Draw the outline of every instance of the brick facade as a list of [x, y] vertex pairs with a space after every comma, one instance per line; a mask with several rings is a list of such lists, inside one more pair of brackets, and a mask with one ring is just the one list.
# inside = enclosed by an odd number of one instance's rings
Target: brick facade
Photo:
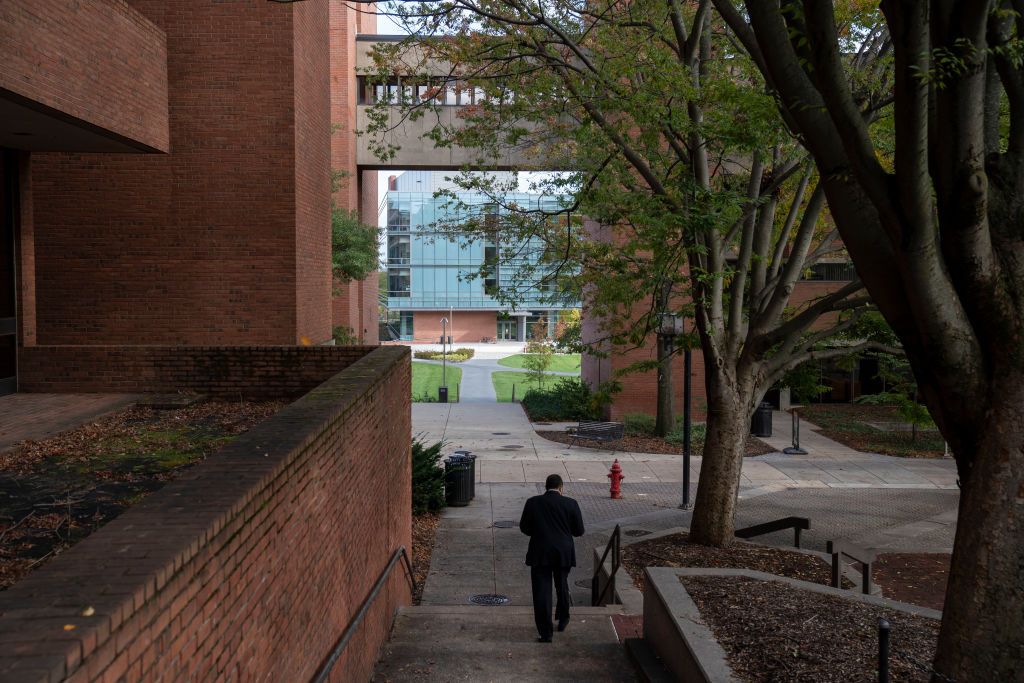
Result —
[[[398, 547], [411, 544], [409, 358], [407, 348], [376, 348], [210, 458], [190, 470], [0, 596], [0, 679], [21, 681], [194, 679], [199, 680], [309, 680], [332, 650]], [[397, 605], [410, 603], [410, 588], [402, 564], [398, 564], [334, 668], [332, 680], [368, 680]], [[183, 368], [193, 362], [195, 351], [183, 350]], [[335, 353], [340, 349], [303, 349], [305, 354]]]
[[33, 155], [36, 319], [37, 343], [50, 345], [150, 343], [227, 344], [321, 343], [330, 340], [329, 207], [330, 137], [328, 0], [310, 0], [289, 5], [261, 1], [131, 0], [130, 6], [166, 35], [166, 74], [169, 110], [169, 155], [146, 155], [38, 153]]
[[449, 332], [454, 343], [478, 343], [483, 338], [495, 338], [497, 333], [497, 315], [495, 311], [470, 311], [457, 309], [453, 312], [447, 310], [427, 311], [415, 311], [413, 315], [414, 325], [414, 341], [422, 343], [438, 343], [442, 334], [441, 317], [450, 320]]

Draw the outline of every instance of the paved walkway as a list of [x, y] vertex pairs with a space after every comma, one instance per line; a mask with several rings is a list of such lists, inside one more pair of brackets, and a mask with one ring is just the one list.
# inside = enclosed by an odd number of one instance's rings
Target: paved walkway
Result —
[[136, 394], [70, 394], [16, 393], [0, 397], [0, 451], [24, 440], [39, 440], [84, 424], [101, 416], [133, 404], [140, 396]]
[[[480, 482], [542, 482], [549, 473], [557, 472], [570, 482], [604, 482], [613, 459], [619, 459], [628, 483], [662, 483], [682, 481], [682, 455], [634, 453], [567, 445], [541, 438], [518, 404], [478, 403], [467, 402], [459, 404], [412, 404], [413, 432], [430, 441], [444, 440], [447, 452], [460, 448], [468, 449], [478, 456], [477, 469]], [[776, 411], [773, 415], [773, 437], [764, 440], [781, 452], [744, 459], [741, 483], [746, 487], [765, 487], [776, 492], [790, 488], [840, 488], [957, 489], [955, 465], [951, 458], [916, 459], [861, 453], [823, 437], [808, 422], [803, 424], [800, 443], [809, 453], [803, 456], [787, 455], [780, 451], [791, 443], [791, 423], [789, 414]], [[692, 456], [690, 468], [692, 481], [695, 487], [702, 458]], [[537, 424], [540, 429], [562, 430], [571, 423]]]

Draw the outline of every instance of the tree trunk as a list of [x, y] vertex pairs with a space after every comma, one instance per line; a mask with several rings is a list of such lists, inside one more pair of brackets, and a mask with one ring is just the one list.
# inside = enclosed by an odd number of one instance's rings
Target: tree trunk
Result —
[[[1024, 376], [1000, 377], [1000, 388], [990, 395], [991, 407], [984, 423], [975, 425], [974, 462], [968, 482], [963, 482], [953, 557], [935, 663], [936, 671], [956, 680], [1024, 681], [1024, 387]], [[957, 452], [958, 459], [971, 454]]]
[[708, 372], [708, 413], [706, 437], [689, 537], [693, 542], [716, 547], [727, 547], [734, 540], [736, 503], [743, 457], [750, 419], [748, 398], [735, 380], [720, 373], [713, 378]]
[[657, 355], [659, 364], [657, 372], [657, 404], [655, 434], [665, 438], [675, 430], [675, 421], [673, 395], [672, 355], [667, 348], [663, 335], [657, 335]]

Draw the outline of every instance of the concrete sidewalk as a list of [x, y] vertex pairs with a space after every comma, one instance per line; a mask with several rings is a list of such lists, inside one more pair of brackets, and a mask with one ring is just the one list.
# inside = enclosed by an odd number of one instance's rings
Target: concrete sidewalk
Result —
[[[561, 430], [570, 423], [531, 424], [518, 404], [468, 403], [457, 404], [412, 404], [413, 435], [421, 434], [428, 441], [444, 441], [446, 454], [463, 447], [478, 456], [477, 467], [478, 479], [483, 482], [542, 482], [548, 473], [557, 472], [570, 482], [604, 482], [613, 460], [619, 459], [628, 483], [667, 483], [682, 482], [682, 455], [634, 453], [565, 445], [545, 439], [536, 433], [535, 428]], [[791, 443], [789, 414], [776, 411], [773, 415], [773, 437], [762, 440], [777, 448], [779, 452], [744, 459], [741, 484], [778, 490], [789, 488], [846, 488], [957, 489], [955, 465], [951, 458], [931, 459], [912, 459], [858, 452], [821, 436], [812, 425], [803, 422], [802, 445], [809, 453], [803, 456], [787, 455], [780, 451]], [[696, 485], [702, 458], [691, 457], [690, 480]]]

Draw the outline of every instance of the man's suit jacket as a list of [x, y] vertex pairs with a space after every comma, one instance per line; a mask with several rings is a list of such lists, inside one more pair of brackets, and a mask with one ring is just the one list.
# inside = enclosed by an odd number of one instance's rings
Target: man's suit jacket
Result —
[[575, 549], [572, 536], [583, 536], [584, 528], [580, 507], [576, 501], [553, 490], [549, 490], [544, 494], [532, 497], [525, 504], [520, 523], [520, 530], [530, 538], [526, 562], [528, 566], [576, 567]]

